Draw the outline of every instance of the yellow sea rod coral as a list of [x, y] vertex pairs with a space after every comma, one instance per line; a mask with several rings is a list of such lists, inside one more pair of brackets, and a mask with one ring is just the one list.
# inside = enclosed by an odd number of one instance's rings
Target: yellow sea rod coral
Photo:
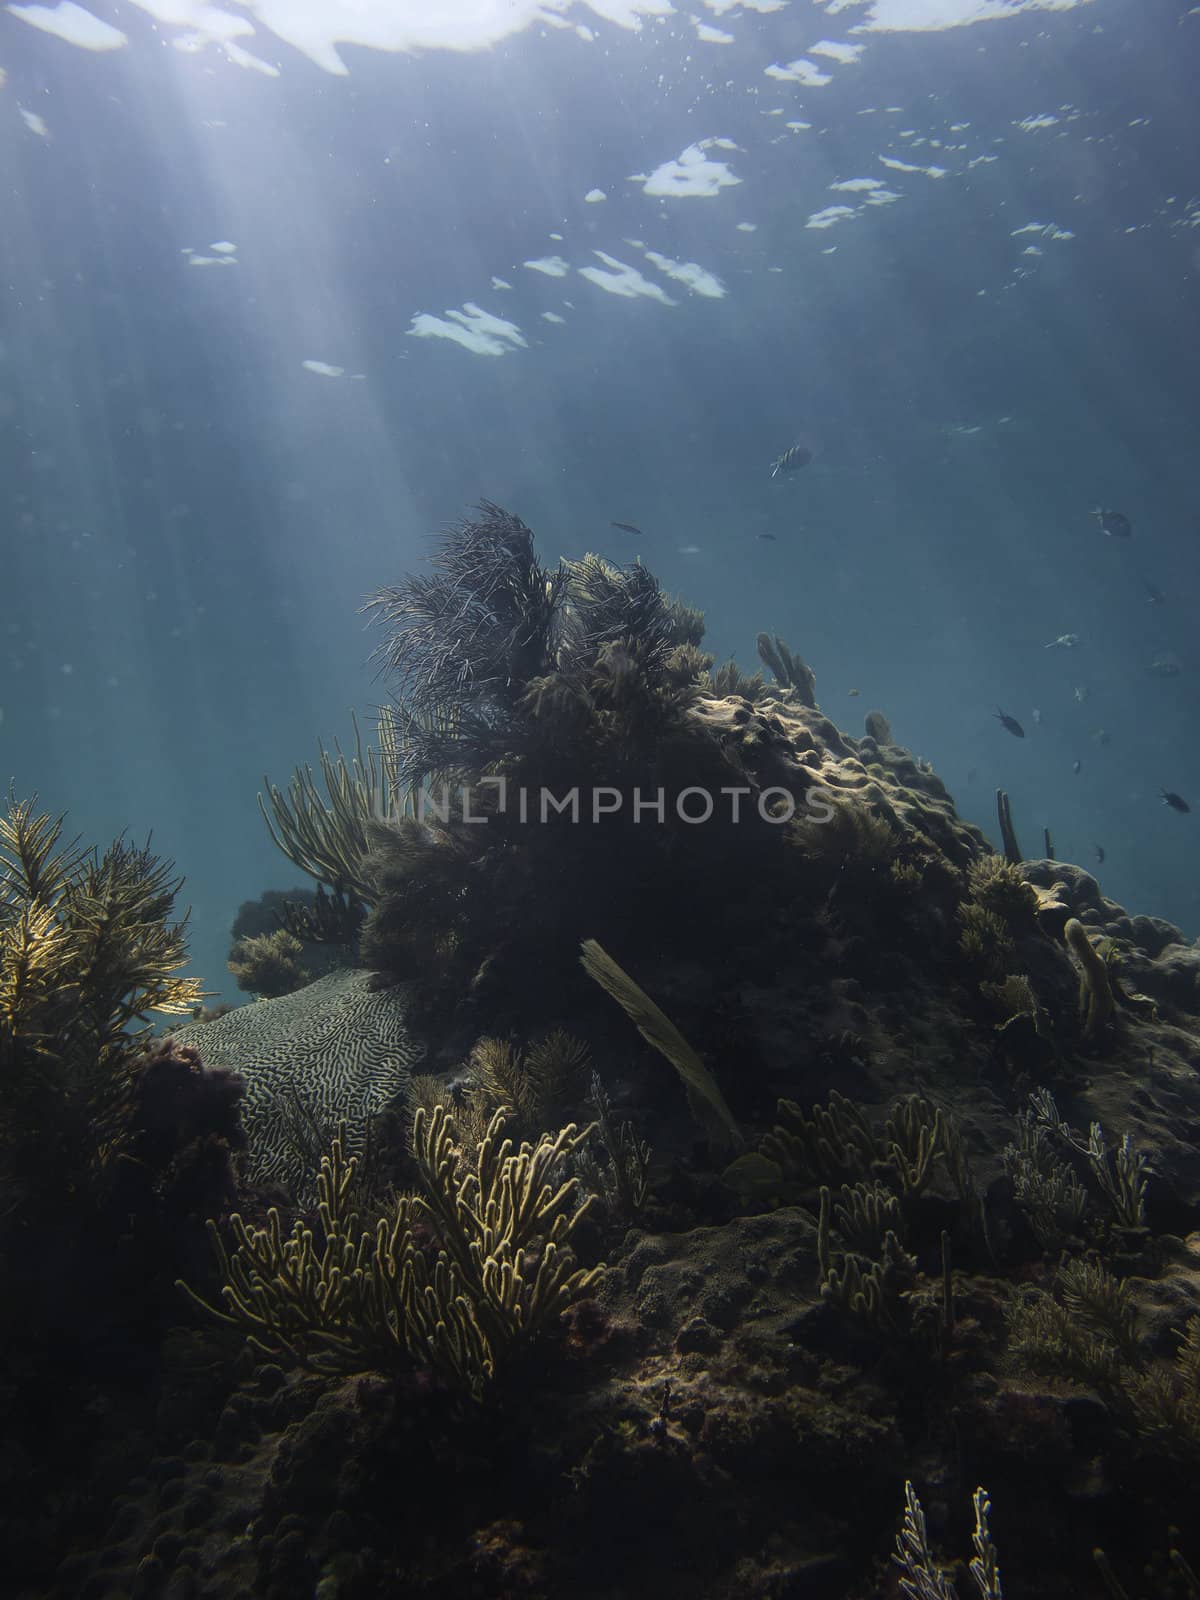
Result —
[[[229, 1254], [215, 1222], [209, 1225], [222, 1278], [223, 1311], [180, 1284], [196, 1305], [243, 1332], [257, 1348], [318, 1372], [392, 1371], [412, 1363], [433, 1368], [476, 1398], [516, 1349], [553, 1324], [561, 1311], [591, 1288], [604, 1268], [578, 1268], [568, 1240], [592, 1199], [581, 1200], [579, 1179], [561, 1177], [561, 1164], [588, 1135], [571, 1125], [516, 1148], [503, 1135], [506, 1109], [497, 1111], [476, 1151], [468, 1158], [447, 1107], [417, 1108], [411, 1141], [425, 1193], [401, 1196], [370, 1228], [363, 1227], [354, 1205], [356, 1158], [345, 1158], [342, 1128], [321, 1164], [316, 1228], [298, 1219], [285, 1237], [279, 1213], [272, 1207], [265, 1228], [252, 1228], [238, 1215], [230, 1220], [236, 1248]], [[440, 1246], [431, 1257], [418, 1245], [415, 1228], [431, 1221]]]

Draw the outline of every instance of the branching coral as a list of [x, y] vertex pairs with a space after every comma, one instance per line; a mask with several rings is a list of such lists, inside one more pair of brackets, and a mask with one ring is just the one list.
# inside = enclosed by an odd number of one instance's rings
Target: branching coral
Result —
[[810, 667], [780, 639], [764, 633], [758, 633], [756, 642], [760, 658], [772, 673], [777, 683], [783, 688], [792, 690], [800, 704], [811, 709], [816, 709], [815, 686], [815, 677]]
[[1200, 1316], [1189, 1317], [1171, 1372], [1157, 1368], [1128, 1384], [1128, 1395], [1136, 1410], [1138, 1430], [1146, 1442], [1169, 1457], [1183, 1460], [1193, 1467], [1200, 1459]]
[[267, 798], [258, 795], [259, 807], [274, 843], [297, 867], [334, 892], [366, 904], [374, 903], [374, 884], [362, 866], [368, 847], [367, 831], [373, 820], [405, 814], [399, 774], [400, 755], [393, 715], [385, 709], [380, 718], [380, 752], [364, 744], [355, 718], [355, 754], [348, 760], [336, 743], [333, 754], [320, 746], [320, 763], [324, 795], [310, 766], [296, 769], [285, 793], [265, 779]]
[[1021, 876], [1018, 868], [1000, 856], [985, 855], [972, 862], [968, 870], [969, 895], [973, 901], [997, 916], [1014, 932], [1033, 930], [1037, 903], [1035, 891]]
[[[517, 517], [484, 500], [475, 516], [445, 534], [431, 575], [415, 575], [376, 593], [365, 606], [388, 631], [376, 655], [383, 669], [395, 678], [401, 699], [414, 721], [402, 777], [413, 782], [432, 772], [462, 777], [510, 753], [520, 702], [532, 681], [553, 669], [563, 603], [566, 570], [547, 571], [536, 558], [531, 530]], [[456, 716], [447, 719], [444, 708], [453, 706]]]
[[[505, 1112], [497, 1112], [473, 1156], [467, 1156], [447, 1107], [418, 1108], [412, 1127], [412, 1145], [424, 1193], [399, 1197], [389, 1213], [364, 1229], [355, 1206], [356, 1158], [346, 1159], [341, 1131], [321, 1164], [316, 1228], [298, 1220], [286, 1237], [278, 1210], [271, 1209], [265, 1228], [254, 1228], [237, 1215], [230, 1220], [236, 1249], [229, 1254], [216, 1224], [209, 1224], [223, 1282], [223, 1311], [181, 1286], [205, 1310], [243, 1331], [256, 1347], [320, 1372], [393, 1371], [414, 1362], [433, 1368], [476, 1397], [501, 1366], [594, 1284], [603, 1268], [578, 1268], [568, 1240], [591, 1201], [580, 1199], [578, 1178], [562, 1178], [563, 1162], [588, 1134], [571, 1125], [517, 1149], [503, 1134]], [[433, 1224], [440, 1245], [432, 1259], [417, 1244], [416, 1227]]]
[[963, 955], [971, 965], [997, 979], [1005, 973], [1016, 957], [1016, 946], [1003, 919], [995, 912], [973, 901], [966, 901], [959, 909], [960, 931], [959, 946]]
[[832, 1222], [850, 1250], [866, 1257], [877, 1257], [889, 1232], [903, 1239], [904, 1225], [899, 1198], [882, 1183], [875, 1181], [842, 1186], [838, 1200], [834, 1207]]
[[804, 815], [791, 821], [785, 835], [788, 843], [804, 852], [805, 857], [834, 874], [849, 874], [858, 886], [881, 883], [880, 875], [897, 861], [902, 839], [886, 819], [878, 815], [859, 799], [828, 800], [825, 808], [831, 815]]
[[1117, 1225], [1130, 1230], [1144, 1229], [1147, 1163], [1143, 1154], [1134, 1148], [1130, 1136], [1126, 1134], [1115, 1152], [1110, 1152], [1101, 1126], [1097, 1121], [1091, 1124], [1086, 1142], [1062, 1117], [1051, 1092], [1044, 1088], [1031, 1093], [1029, 1107], [1020, 1120], [1030, 1138], [1044, 1142], [1048, 1136], [1087, 1160], [1092, 1175], [1110, 1205]]
[[[957, 1591], [953, 1582], [936, 1562], [929, 1544], [923, 1508], [911, 1482], [905, 1482], [905, 1515], [893, 1559], [904, 1575], [899, 1586], [908, 1600], [957, 1600]], [[969, 1564], [969, 1571], [979, 1600], [1003, 1600], [998, 1555], [989, 1531], [990, 1500], [986, 1490], [978, 1488], [973, 1497], [975, 1516], [973, 1543], [974, 1555]]]
[[309, 976], [300, 959], [304, 950], [300, 940], [283, 928], [272, 934], [238, 940], [231, 949], [228, 968], [241, 989], [252, 994], [269, 998], [291, 993], [309, 980]]
[[742, 672], [731, 658], [711, 673], [712, 692], [717, 698], [738, 697], [743, 698], [753, 704], [764, 698], [768, 691], [760, 671], [750, 677]]
[[942, 1111], [922, 1095], [913, 1094], [896, 1103], [885, 1125], [884, 1136], [888, 1162], [893, 1170], [900, 1193], [905, 1197], [916, 1197], [924, 1190], [933, 1175], [936, 1164], [946, 1151], [948, 1134]]
[[468, 1096], [473, 1109], [477, 1109], [485, 1126], [499, 1106], [509, 1106], [523, 1127], [544, 1127], [576, 1089], [588, 1066], [587, 1047], [562, 1029], [553, 1029], [521, 1052], [503, 1040], [487, 1037], [476, 1042], [469, 1059], [471, 1085]]
[[760, 1143], [761, 1155], [776, 1164], [781, 1177], [808, 1184], [853, 1182], [866, 1175], [885, 1155], [862, 1110], [851, 1100], [834, 1089], [826, 1105], [814, 1104], [808, 1117], [793, 1100], [779, 1101], [776, 1124]]
[[62, 821], [36, 812], [36, 801], [12, 801], [0, 821], [0, 1078], [4, 1103], [0, 1126], [0, 1166], [6, 1185], [16, 1186], [12, 1204], [48, 1183], [60, 1193], [99, 1175], [118, 1158], [129, 1136], [125, 1109], [130, 1088], [129, 1067], [140, 1030], [151, 1012], [185, 1015], [204, 998], [198, 981], [177, 975], [186, 960], [185, 920], [171, 920], [179, 883], [169, 862], [119, 839], [102, 854], [62, 843]]
[[1033, 1109], [1019, 1114], [1017, 1140], [1003, 1151], [1003, 1160], [1013, 1186], [1015, 1199], [1028, 1216], [1035, 1235], [1046, 1249], [1056, 1248], [1078, 1233], [1087, 1207], [1087, 1192], [1071, 1168], [1056, 1155], [1049, 1133]]
[[378, 899], [364, 922], [360, 949], [363, 962], [407, 978], [423, 968], [429, 971], [431, 984], [461, 982], [463, 975], [455, 969], [461, 952], [488, 924], [488, 882], [482, 869], [495, 842], [491, 828], [453, 819], [443, 821], [431, 814], [424, 821], [413, 818], [373, 823], [368, 831], [369, 851], [362, 868], [376, 887]]
[[605, 1200], [610, 1212], [628, 1221], [640, 1212], [648, 1196], [648, 1179], [651, 1157], [650, 1146], [639, 1137], [629, 1120], [618, 1125], [613, 1113], [609, 1098], [597, 1073], [593, 1071], [588, 1099], [596, 1117], [595, 1143], [582, 1146], [576, 1158], [577, 1168], [591, 1189]]
[[904, 1297], [915, 1281], [917, 1264], [904, 1249], [894, 1231], [887, 1229], [879, 1242], [877, 1259], [872, 1259], [852, 1249], [846, 1251], [836, 1261], [831, 1242], [831, 1190], [826, 1186], [821, 1186], [818, 1225], [818, 1261], [821, 1295], [826, 1302], [855, 1317], [878, 1334], [897, 1335], [906, 1329], [910, 1321]]

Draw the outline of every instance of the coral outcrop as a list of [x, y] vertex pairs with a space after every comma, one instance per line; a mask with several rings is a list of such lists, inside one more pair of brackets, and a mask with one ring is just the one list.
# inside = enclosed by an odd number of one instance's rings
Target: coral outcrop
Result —
[[[702, 619], [663, 593], [649, 571], [592, 558], [546, 566], [521, 520], [488, 504], [441, 542], [433, 572], [380, 592], [381, 661], [395, 694], [378, 757], [364, 750], [269, 805], [279, 842], [322, 886], [325, 925], [357, 940], [358, 968], [179, 1033], [174, 1049], [244, 1076], [249, 1166], [213, 1215], [217, 1272], [184, 1274], [211, 1310], [153, 1351], [154, 1384], [110, 1519], [83, 1521], [47, 1596], [379, 1597], [758, 1600], [956, 1592], [946, 1551], [969, 1552], [976, 1591], [1087, 1600], [1127, 1580], [1160, 1597], [1181, 1595], [1200, 1443], [1200, 951], [1166, 922], [1125, 912], [1070, 862], [1020, 860], [1009, 815], [998, 853], [877, 711], [857, 738], [820, 712], [813, 672], [780, 638], [761, 636], [770, 683], [704, 655]], [[307, 1192], [330, 1132], [351, 1123]], [[265, 1196], [248, 1179], [283, 1181], [293, 1193]], [[405, 1137], [376, 1139], [385, 1112]]]

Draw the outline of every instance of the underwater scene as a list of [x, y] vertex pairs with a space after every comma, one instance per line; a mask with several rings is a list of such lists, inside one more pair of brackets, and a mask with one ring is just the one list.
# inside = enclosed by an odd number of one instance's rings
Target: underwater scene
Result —
[[1200, 5], [1161, 0], [17, 0], [0, 13], [0, 1598], [71, 1600], [1200, 1600]]

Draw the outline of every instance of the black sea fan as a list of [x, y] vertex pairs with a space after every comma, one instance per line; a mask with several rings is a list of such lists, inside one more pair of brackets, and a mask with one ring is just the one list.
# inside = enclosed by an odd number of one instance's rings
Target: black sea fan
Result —
[[587, 555], [577, 562], [566, 563], [571, 614], [562, 663], [568, 670], [582, 660], [590, 669], [616, 646], [636, 647], [645, 668], [656, 675], [662, 671], [671, 652], [680, 642], [694, 642], [653, 574], [638, 562], [621, 568], [595, 555]]
[[441, 723], [450, 707], [491, 720], [513, 709], [533, 677], [545, 672], [552, 659], [564, 574], [545, 570], [535, 556], [532, 531], [517, 517], [484, 500], [475, 517], [448, 531], [434, 560], [434, 575], [412, 576], [373, 595], [365, 606], [387, 627], [390, 635], [375, 654], [383, 669], [397, 678], [400, 698], [418, 722]]

